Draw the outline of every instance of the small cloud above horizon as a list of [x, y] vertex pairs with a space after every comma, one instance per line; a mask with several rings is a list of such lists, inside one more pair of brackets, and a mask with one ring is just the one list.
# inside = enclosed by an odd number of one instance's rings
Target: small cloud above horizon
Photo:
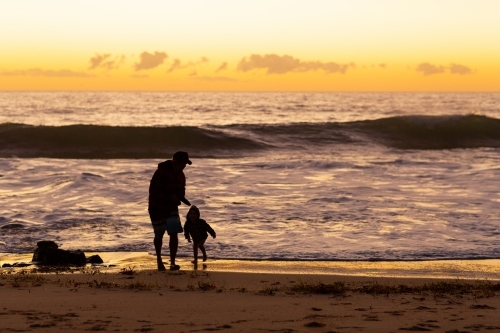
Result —
[[203, 56], [198, 61], [194, 62], [191, 61], [185, 64], [182, 63], [180, 59], [176, 58], [173, 62], [170, 67], [167, 71], [167, 73], [170, 73], [176, 70], [184, 69], [192, 67], [195, 67], [202, 64], [207, 63], [211, 60]]
[[416, 69], [417, 71], [422, 73], [426, 76], [435, 74], [444, 73], [445, 69], [443, 66], [438, 66], [428, 63], [422, 63], [418, 65]]
[[168, 58], [168, 55], [164, 52], [160, 52], [156, 51], [154, 54], [146, 52], [143, 52], [140, 56], [140, 61], [134, 65], [135, 71], [151, 69], [157, 67], [163, 63], [166, 58]]
[[291, 72], [303, 72], [321, 70], [325, 71], [327, 73], [338, 73], [345, 74], [348, 68], [355, 68], [356, 64], [352, 62], [347, 64], [340, 64], [333, 62], [309, 61], [305, 62], [288, 55], [281, 56], [274, 54], [269, 54], [263, 55], [253, 54], [249, 57], [244, 58], [238, 63], [237, 70], [245, 72], [256, 69], [266, 69], [266, 74], [283, 74]]
[[88, 68], [91, 70], [99, 68], [102, 68], [107, 70], [118, 69], [120, 65], [124, 62], [126, 57], [124, 55], [120, 56], [116, 56], [113, 60], [109, 58], [113, 55], [109, 54], [96, 54], [95, 56], [90, 59], [91, 66]]
[[223, 62], [215, 71], [215, 73], [225, 70], [228, 68], [228, 64], [227, 62]]
[[450, 73], [455, 74], [464, 75], [468, 74], [472, 74], [472, 69], [466, 66], [465, 66], [458, 64], [451, 64], [450, 68], [449, 66]]
[[182, 68], [182, 65], [180, 59], [174, 59], [173, 63], [172, 64], [168, 70], [167, 69], [167, 73], [170, 73], [177, 69]]
[[58, 70], [45, 70], [38, 68], [34, 68], [32, 69], [24, 70], [4, 71], [0, 72], [0, 76], [22, 76], [45, 77], [66, 77], [64, 78], [73, 77], [86, 78], [95, 76], [87, 73], [81, 72], [77, 72], [70, 70], [66, 69]]
[[421, 72], [425, 76], [429, 76], [431, 75], [445, 73], [447, 69], [452, 74], [457, 74], [461, 75], [472, 74], [472, 69], [466, 66], [458, 64], [452, 64], [448, 67], [440, 65], [436, 65], [432, 64], [425, 62], [427, 63], [422, 63], [417, 66], [416, 69], [417, 72]]

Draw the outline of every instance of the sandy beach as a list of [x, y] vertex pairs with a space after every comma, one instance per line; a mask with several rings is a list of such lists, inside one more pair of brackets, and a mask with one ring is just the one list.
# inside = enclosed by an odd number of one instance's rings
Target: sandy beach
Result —
[[[500, 322], [496, 309], [500, 308], [500, 285], [498, 280], [492, 279], [412, 277], [394, 277], [386, 272], [390, 265], [397, 267], [400, 263], [379, 263], [380, 271], [386, 270], [385, 275], [351, 274], [332, 274], [325, 267], [363, 268], [362, 263], [287, 263], [231, 261], [213, 260], [195, 270], [186, 257], [181, 259], [183, 270], [176, 272], [158, 272], [148, 266], [154, 257], [145, 254], [124, 254], [117, 265], [91, 266], [68, 270], [41, 270], [33, 266], [12, 269], [4, 268], [0, 270], [0, 332], [38, 331], [43, 332], [74, 331], [173, 332], [221, 331], [247, 332], [252, 331], [275, 332], [386, 332], [419, 331], [454, 332], [500, 331]], [[497, 263], [478, 261], [475, 267], [498, 267]], [[436, 263], [405, 263], [415, 265], [438, 267]], [[312, 273], [306, 273], [308, 265], [317, 267]], [[2, 260], [13, 259], [14, 255], [2, 255]], [[440, 263], [449, 267], [450, 263]]]

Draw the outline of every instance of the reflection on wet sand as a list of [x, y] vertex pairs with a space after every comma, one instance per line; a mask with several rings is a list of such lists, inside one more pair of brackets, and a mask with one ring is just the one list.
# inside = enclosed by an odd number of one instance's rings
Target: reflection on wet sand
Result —
[[[182, 257], [178, 259], [181, 270], [203, 270], [209, 272], [234, 272], [251, 273], [324, 275], [383, 277], [414, 278], [440, 278], [490, 280], [500, 280], [500, 260], [496, 259], [486, 260], [451, 260], [429, 261], [286, 261], [210, 259], [205, 263], [196, 267], [191, 261], [191, 257]], [[91, 266], [87, 264], [86, 268], [93, 267], [102, 272], [115, 273], [125, 269], [142, 270], [156, 270], [156, 262], [154, 256], [145, 252], [108, 252], [92, 253], [88, 252], [87, 257], [98, 253], [104, 261], [104, 265]], [[0, 265], [19, 263], [31, 263], [32, 254], [14, 254], [0, 253]], [[33, 265], [27, 267], [1, 268], [0, 272], [5, 272], [38, 267]], [[164, 256], [166, 263], [168, 258]]]

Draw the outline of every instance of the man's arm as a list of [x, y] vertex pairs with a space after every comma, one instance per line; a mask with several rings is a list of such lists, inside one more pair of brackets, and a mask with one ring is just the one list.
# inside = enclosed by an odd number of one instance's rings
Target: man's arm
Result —
[[191, 203], [183, 196], [179, 198], [179, 200], [188, 206], [191, 206]]

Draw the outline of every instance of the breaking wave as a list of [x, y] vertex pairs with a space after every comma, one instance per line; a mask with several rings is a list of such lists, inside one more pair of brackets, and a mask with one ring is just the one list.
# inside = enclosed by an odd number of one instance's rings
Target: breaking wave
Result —
[[467, 115], [463, 116], [409, 116], [385, 118], [372, 121], [365, 121], [352, 124], [380, 142], [389, 146], [404, 149], [444, 149], [463, 148], [500, 147], [500, 119], [490, 118], [485, 116], [475, 115]]
[[0, 124], [0, 157], [35, 157], [100, 159], [123, 158], [158, 158], [177, 150], [186, 150], [209, 156], [219, 151], [233, 151], [262, 149], [263, 145], [246, 138], [232, 136], [220, 131], [211, 129], [192, 127], [129, 127], [88, 125], [48, 126], [37, 126], [6, 123], [8, 124]]
[[463, 116], [404, 116], [343, 123], [299, 123], [272, 125], [235, 125], [203, 127], [184, 126], [166, 127], [129, 127], [86, 125], [50, 126], [36, 126], [10, 123], [0, 124], [0, 157], [97, 158], [101, 159], [118, 158], [160, 158], [176, 150], [186, 150], [199, 157], [227, 156], [268, 149], [313, 149], [318, 146], [359, 143], [374, 143], [401, 149], [448, 149], [461, 148], [500, 147], [500, 119], [477, 115]]

